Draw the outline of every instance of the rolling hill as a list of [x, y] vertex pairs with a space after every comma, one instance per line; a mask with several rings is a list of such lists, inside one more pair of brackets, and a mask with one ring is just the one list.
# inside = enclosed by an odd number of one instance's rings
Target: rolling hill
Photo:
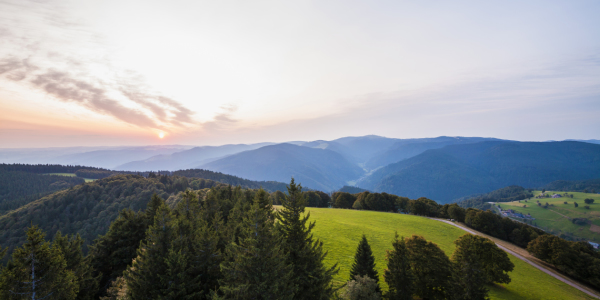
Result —
[[[465, 232], [451, 225], [430, 219], [411, 215], [342, 209], [314, 208], [306, 208], [310, 213], [310, 221], [317, 222], [313, 232], [315, 237], [323, 241], [324, 249], [328, 251], [325, 263], [330, 266], [337, 262], [341, 270], [334, 280], [336, 284], [341, 285], [349, 279], [349, 273], [357, 246], [363, 233], [367, 236], [370, 245], [372, 249], [383, 290], [388, 290], [383, 277], [383, 272], [386, 267], [385, 250], [391, 249], [391, 244], [395, 232], [402, 236], [420, 235], [437, 244], [447, 255], [451, 255], [455, 248], [453, 241], [462, 236]], [[515, 266], [514, 271], [510, 273], [511, 283], [488, 286], [490, 299], [594, 299], [509, 254], [511, 260]]]
[[330, 150], [306, 147], [289, 144], [278, 144], [236, 154], [202, 165], [201, 168], [233, 175], [253, 180], [261, 180], [287, 182], [293, 177], [304, 186], [314, 189], [329, 191], [339, 188], [345, 185], [347, 181], [358, 178], [364, 173], [362, 169], [348, 161], [340, 154]]
[[424, 196], [446, 204], [460, 197], [489, 192], [506, 186], [517, 185], [528, 188], [541, 186], [556, 180], [582, 180], [600, 177], [600, 145], [580, 142], [481, 142], [475, 144], [453, 145], [427, 151], [414, 157], [384, 167], [358, 182], [359, 187], [378, 192], [386, 192], [411, 198]]
[[235, 154], [243, 151], [252, 150], [271, 144], [272, 143], [259, 143], [249, 145], [243, 144], [231, 145], [195, 147], [191, 149], [174, 153], [162, 155], [158, 155], [142, 160], [131, 161], [117, 166], [113, 169], [119, 170], [134, 171], [155, 171], [160, 170], [171, 171], [195, 168], [207, 163], [229, 155]]

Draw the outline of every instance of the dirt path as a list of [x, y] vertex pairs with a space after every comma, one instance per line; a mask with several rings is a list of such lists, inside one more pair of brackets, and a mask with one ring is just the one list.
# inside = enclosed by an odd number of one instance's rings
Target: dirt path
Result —
[[[596, 292], [589, 288], [564, 276], [556, 271], [549, 268], [540, 261], [528, 254], [527, 251], [511, 244], [476, 231], [447, 220], [431, 218], [451, 225], [452, 225], [472, 234], [483, 236], [489, 238], [496, 243], [499, 248], [512, 255], [531, 265], [549, 275], [591, 296], [600, 299]], [[534, 260], [538, 260], [535, 263]]]

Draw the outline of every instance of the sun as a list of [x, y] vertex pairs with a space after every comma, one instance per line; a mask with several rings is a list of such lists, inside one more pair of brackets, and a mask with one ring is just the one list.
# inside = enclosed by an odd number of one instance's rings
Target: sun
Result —
[[165, 133], [161, 131], [161, 132], [158, 133], [158, 137], [161, 139], [164, 138], [165, 134]]

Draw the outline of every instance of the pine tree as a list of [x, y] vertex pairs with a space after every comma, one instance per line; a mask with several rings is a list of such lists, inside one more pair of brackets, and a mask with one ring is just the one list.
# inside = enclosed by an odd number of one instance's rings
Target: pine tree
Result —
[[293, 178], [288, 188], [288, 192], [282, 204], [283, 207], [277, 212], [276, 217], [278, 221], [277, 226], [279, 233], [283, 239], [283, 246], [289, 262], [293, 267], [293, 277], [300, 292], [295, 295], [294, 299], [328, 299], [334, 294], [335, 290], [332, 285], [333, 276], [339, 272], [336, 264], [330, 268], [326, 268], [323, 262], [327, 254], [322, 247], [322, 242], [313, 238], [311, 232], [316, 223], [307, 223], [311, 213], [304, 214], [305, 208], [305, 200], [302, 193], [300, 185], [296, 185]]
[[390, 300], [408, 300], [413, 299], [415, 275], [412, 271], [405, 240], [402, 236], [399, 240], [397, 232], [394, 241], [392, 245], [394, 249], [386, 251], [387, 268], [384, 272], [384, 278], [389, 287], [389, 290], [386, 294], [386, 298]]
[[2, 285], [0, 298], [14, 300], [19, 299], [29, 299], [33, 300], [42, 299], [52, 299], [68, 300], [75, 299], [78, 289], [76, 278], [72, 271], [67, 270], [67, 263], [58, 247], [51, 247], [49, 242], [44, 240], [45, 234], [36, 226], [32, 226], [27, 231], [27, 240], [22, 247], [15, 250], [12, 259], [2, 273], [0, 281]]
[[63, 236], [60, 231], [55, 234], [52, 247], [56, 247], [60, 249], [67, 263], [67, 270], [72, 271], [77, 279], [78, 289], [77, 300], [93, 300], [98, 289], [98, 283], [100, 276], [95, 277], [92, 275], [93, 271], [90, 262], [89, 257], [84, 257], [82, 250], [83, 240], [79, 234], [75, 236]]
[[367, 276], [371, 278], [376, 281], [377, 287], [377, 292], [382, 293], [378, 283], [379, 277], [377, 270], [376, 272], [375, 258], [373, 254], [370, 246], [365, 235], [363, 234], [361, 241], [360, 241], [356, 251], [353, 264], [350, 273], [350, 280], [354, 280], [356, 276]]
[[158, 209], [155, 216], [154, 224], [148, 229], [145, 240], [141, 243], [131, 267], [123, 273], [127, 282], [128, 290], [128, 295], [132, 300], [143, 299], [159, 299], [163, 294], [162, 290], [168, 287], [162, 282], [160, 276], [168, 270], [164, 259], [168, 254], [169, 248], [173, 233], [173, 222], [171, 213], [168, 207], [163, 204]]
[[225, 254], [225, 261], [220, 265], [224, 277], [220, 282], [220, 295], [215, 294], [213, 299], [270, 299], [274, 300], [281, 299], [293, 299], [296, 288], [292, 279], [292, 267], [289, 263], [281, 246], [280, 239], [274, 231], [274, 220], [270, 218], [269, 212], [265, 210], [262, 201], [262, 193], [258, 193], [250, 210], [242, 220], [242, 231], [239, 238], [239, 242], [233, 242], [228, 245]]

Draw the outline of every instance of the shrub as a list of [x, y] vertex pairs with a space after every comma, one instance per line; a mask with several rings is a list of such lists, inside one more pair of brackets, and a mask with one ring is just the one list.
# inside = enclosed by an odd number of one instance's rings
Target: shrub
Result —
[[586, 209], [590, 209], [590, 207], [591, 206], [587, 205], [583, 207]]
[[348, 281], [346, 289], [344, 293], [344, 298], [351, 300], [380, 300], [381, 298], [380, 294], [376, 290], [378, 285], [375, 280], [367, 276], [360, 276], [356, 275], [354, 280]]
[[588, 198], [583, 201], [587, 204], [592, 204], [594, 203], [594, 199]]
[[578, 207], [578, 203], [576, 202], [574, 202], [574, 206], [577, 207]]

